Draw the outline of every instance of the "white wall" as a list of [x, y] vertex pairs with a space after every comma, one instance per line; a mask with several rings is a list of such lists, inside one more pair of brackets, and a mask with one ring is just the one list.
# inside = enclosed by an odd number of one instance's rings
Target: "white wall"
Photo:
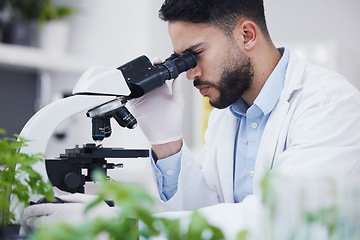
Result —
[[75, 2], [78, 13], [72, 20], [72, 28], [73, 36], [71, 40], [71, 46], [70, 50], [74, 54], [90, 58], [100, 64], [117, 66], [143, 54], [153, 57], [154, 49], [158, 50], [162, 50], [160, 57], [165, 57], [167, 53], [166, 48], [171, 49], [169, 42], [160, 35], [166, 35], [166, 24], [161, 21], [157, 17], [157, 9], [161, 6], [161, 1], [157, 0], [135, 0], [131, 1], [119, 0], [81, 0]]
[[360, 88], [360, 70], [359, 66], [360, 52], [359, 42], [360, 36], [360, 0], [342, 0], [344, 1], [331, 0], [265, 0], [265, 11], [267, 19], [269, 31], [273, 40], [277, 46], [286, 45], [306, 45], [313, 44], [313, 46], [326, 45], [334, 51], [328, 55], [333, 57], [336, 64], [334, 69], [346, 77], [358, 88]]

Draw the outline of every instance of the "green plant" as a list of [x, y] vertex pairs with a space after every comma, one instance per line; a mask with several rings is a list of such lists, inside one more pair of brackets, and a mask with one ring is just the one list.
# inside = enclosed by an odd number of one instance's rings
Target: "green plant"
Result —
[[32, 21], [36, 21], [40, 25], [44, 25], [48, 21], [52, 20], [56, 20], [67, 17], [72, 16], [75, 12], [73, 8], [69, 6], [57, 6], [50, 0], [10, 0], [10, 10], [15, 18], [21, 21], [29, 22]]
[[[179, 219], [169, 219], [158, 217], [152, 213], [151, 209], [153, 204], [153, 200], [145, 190], [137, 185], [120, 183], [109, 180], [105, 177], [103, 173], [97, 172], [95, 178], [100, 185], [97, 199], [87, 205], [85, 213], [106, 199], [112, 199], [120, 208], [116, 217], [107, 219], [105, 218], [98, 218], [87, 221], [78, 226], [72, 226], [63, 222], [57, 222], [40, 226], [30, 238], [30, 240], [40, 240], [45, 239], [50, 240], [85, 239], [95, 239], [99, 234], [104, 233], [108, 234], [109, 239], [125, 239], [123, 240], [139, 239], [139, 236], [146, 239], [163, 234], [167, 239], [178, 240], [211, 239], [225, 239], [222, 231], [208, 223], [206, 219], [197, 212], [193, 212], [188, 227], [182, 226]], [[237, 239], [244, 239], [243, 234]]]
[[[15, 219], [14, 210], [18, 207], [20, 203], [23, 203], [25, 207], [29, 205], [30, 196], [34, 194], [40, 194], [49, 199], [54, 199], [51, 182], [44, 182], [41, 175], [32, 168], [33, 165], [38, 162], [43, 160], [43, 155], [39, 154], [27, 155], [29, 154], [21, 153], [19, 151], [21, 147], [25, 146], [28, 141], [21, 137], [15, 136], [17, 138], [4, 138], [0, 139], [0, 207], [1, 219], [0, 226], [6, 226], [14, 223]], [[10, 204], [13, 200], [15, 196], [18, 200], [14, 207]], [[4, 130], [0, 129], [0, 134], [5, 134]]]

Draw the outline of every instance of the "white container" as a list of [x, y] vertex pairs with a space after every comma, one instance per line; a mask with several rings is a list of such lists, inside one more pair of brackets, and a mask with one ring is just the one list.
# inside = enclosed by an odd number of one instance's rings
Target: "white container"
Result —
[[61, 55], [66, 53], [68, 49], [69, 37], [70, 31], [70, 27], [68, 22], [63, 20], [57, 20], [55, 21], [51, 21], [47, 22], [44, 26], [39, 26], [38, 37], [38, 46], [44, 51], [50, 54]]

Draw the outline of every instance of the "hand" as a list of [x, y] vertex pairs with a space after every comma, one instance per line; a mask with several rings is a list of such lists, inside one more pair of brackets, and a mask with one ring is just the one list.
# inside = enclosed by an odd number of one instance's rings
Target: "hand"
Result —
[[72, 225], [78, 225], [82, 223], [87, 220], [97, 217], [102, 217], [106, 218], [115, 217], [116, 213], [114, 208], [110, 208], [105, 202], [98, 205], [91, 209], [85, 214], [84, 212], [86, 205], [98, 196], [92, 195], [88, 195], [76, 193], [69, 195], [65, 195], [58, 197], [67, 203], [54, 203], [38, 204], [27, 207], [24, 211], [25, 216], [29, 217], [27, 224], [31, 227], [35, 227], [39, 224], [43, 223], [47, 223], [53, 221], [64, 221]]
[[139, 98], [130, 100], [127, 106], [129, 106], [130, 110], [137, 120], [140, 127], [147, 138], [152, 145], [164, 144], [182, 139], [182, 125], [184, 102], [181, 86], [181, 82], [179, 79], [175, 79], [172, 83], [172, 92], [167, 84], [154, 90]]

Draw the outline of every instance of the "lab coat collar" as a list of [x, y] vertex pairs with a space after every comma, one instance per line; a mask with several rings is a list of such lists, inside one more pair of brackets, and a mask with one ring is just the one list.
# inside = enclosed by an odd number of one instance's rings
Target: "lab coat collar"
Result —
[[290, 102], [293, 96], [296, 94], [297, 90], [301, 89], [303, 86], [303, 75], [305, 71], [305, 64], [304, 60], [299, 57], [292, 51], [290, 51], [288, 69], [286, 73], [284, 85], [284, 90], [280, 97], [281, 98], [286, 101]]
[[274, 108], [279, 99], [279, 98], [284, 86], [285, 77], [289, 59], [289, 50], [280, 47], [279, 52], [283, 54], [280, 60], [274, 69], [265, 83], [258, 96], [254, 101], [254, 105], [258, 106], [262, 111], [264, 115], [269, 114]]

